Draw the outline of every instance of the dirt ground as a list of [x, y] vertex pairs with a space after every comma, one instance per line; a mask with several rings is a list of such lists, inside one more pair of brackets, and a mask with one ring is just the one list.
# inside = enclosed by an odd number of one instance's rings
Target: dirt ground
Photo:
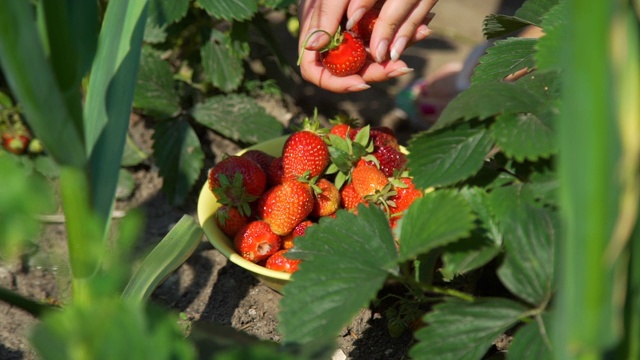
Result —
[[[331, 116], [341, 110], [374, 124], [383, 124], [395, 128], [401, 140], [405, 141], [416, 131], [395, 107], [394, 98], [398, 91], [420, 77], [428, 75], [447, 62], [463, 60], [472, 48], [482, 42], [482, 20], [485, 15], [496, 12], [511, 13], [522, 1], [506, 0], [501, 10], [499, 0], [442, 0], [435, 7], [436, 16], [431, 24], [434, 34], [428, 39], [407, 50], [402, 58], [416, 71], [408, 75], [385, 83], [373, 84], [372, 89], [356, 94], [336, 95], [299, 81], [284, 86], [283, 90], [287, 95], [285, 103], [265, 102], [265, 107], [286, 125], [301, 114], [312, 114], [314, 106], [319, 108], [322, 115]], [[281, 295], [260, 283], [244, 270], [229, 262], [203, 238], [202, 243], [191, 257], [154, 292], [153, 301], [185, 314], [190, 319], [230, 325], [262, 339], [281, 340], [277, 330], [278, 305]], [[64, 246], [65, 231], [63, 223], [46, 223], [41, 236], [39, 250], [19, 264], [0, 264], [0, 285], [34, 299], [48, 301], [61, 299], [67, 291], [66, 283], [55, 280], [68, 276], [64, 260], [66, 252]], [[202, 186], [204, 178], [197, 184], [188, 202], [180, 207], [171, 207], [161, 191], [162, 180], [151, 162], [133, 169], [137, 187], [132, 197], [117, 204], [118, 210], [126, 211], [133, 208], [142, 208], [147, 220], [140, 248], [149, 247], [158, 242], [185, 213], [195, 216], [198, 193]], [[363, 309], [342, 332], [338, 338], [339, 349], [350, 359], [404, 359], [412, 341], [410, 333], [394, 340], [388, 335], [385, 321], [378, 312]], [[36, 359], [26, 340], [26, 335], [37, 320], [18, 309], [0, 302], [0, 359]], [[222, 153], [233, 153], [239, 150], [236, 144], [210, 133], [208, 140], [211, 144], [204, 168], [212, 166]], [[145, 120], [133, 115], [129, 132], [143, 149], [150, 150], [152, 131]], [[292, 42], [285, 31], [280, 31], [282, 45]], [[287, 54], [293, 65], [297, 56], [292, 48]], [[282, 30], [285, 26], [275, 19], [274, 27]]]

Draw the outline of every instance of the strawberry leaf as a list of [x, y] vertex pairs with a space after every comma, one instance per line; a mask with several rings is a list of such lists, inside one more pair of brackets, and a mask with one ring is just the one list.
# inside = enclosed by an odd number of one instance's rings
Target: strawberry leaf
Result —
[[258, 10], [258, 0], [198, 0], [198, 2], [205, 10], [208, 14], [219, 19], [232, 20], [247, 20], [253, 17], [253, 16]]
[[189, 192], [199, 176], [203, 166], [204, 156], [199, 140], [195, 132], [188, 122], [181, 119], [177, 121], [161, 122], [156, 125], [153, 137], [154, 143], [154, 154], [159, 170], [159, 175], [163, 177], [163, 190], [167, 195], [171, 203], [176, 204], [182, 204], [185, 200]]
[[496, 145], [501, 148], [505, 155], [520, 162], [527, 160], [535, 161], [541, 158], [547, 158], [556, 152], [556, 132], [554, 131], [553, 120], [555, 120], [555, 114], [549, 113], [542, 116], [538, 116], [532, 113], [523, 113], [519, 114], [506, 114], [498, 116], [491, 129], [491, 133], [496, 142]]
[[543, 16], [549, 12], [553, 7], [560, 3], [560, 0], [528, 0], [516, 11], [515, 16], [530, 22], [537, 25], [541, 25]]
[[411, 358], [420, 359], [463, 360], [472, 360], [481, 359], [496, 339], [507, 330], [517, 323], [528, 309], [524, 306], [514, 301], [500, 298], [484, 298], [470, 303], [459, 300], [449, 300], [435, 306], [433, 310], [423, 318], [427, 326], [414, 334], [418, 341], [410, 351]]
[[548, 314], [544, 314], [540, 318], [527, 324], [518, 330], [514, 337], [507, 353], [507, 359], [512, 360], [527, 359], [546, 360], [554, 359], [553, 358], [548, 337], [548, 333], [550, 329]]
[[191, 114], [197, 122], [235, 141], [241, 141], [247, 143], [256, 143], [274, 138], [280, 136], [283, 130], [282, 124], [269, 114], [249, 96], [238, 94], [220, 95], [208, 98], [205, 102], [198, 104], [191, 110]]
[[531, 304], [536, 306], [548, 301], [555, 288], [555, 276], [553, 266], [548, 266], [555, 262], [554, 244], [559, 232], [554, 213], [550, 210], [535, 205], [533, 195], [525, 185], [515, 185], [494, 190], [491, 194], [491, 204], [503, 234], [507, 254], [505, 260], [498, 270], [498, 275], [502, 282], [512, 293]]
[[180, 110], [178, 96], [173, 78], [173, 74], [168, 63], [162, 60], [157, 53], [148, 46], [144, 46], [142, 49], [139, 70], [136, 82], [133, 103], [134, 107], [143, 109], [145, 113], [161, 118], [169, 118]]
[[400, 256], [401, 260], [407, 260], [470, 235], [471, 230], [475, 227], [474, 222], [475, 218], [470, 205], [459, 193], [449, 190], [440, 190], [425, 194], [425, 196], [414, 201], [405, 214], [401, 225]]
[[410, 140], [408, 148], [408, 167], [417, 187], [426, 188], [433, 186], [446, 186], [463, 180], [478, 172], [482, 167], [485, 158], [493, 144], [487, 130], [481, 127], [472, 127], [468, 122], [453, 128], [435, 132], [423, 132]]
[[236, 90], [239, 86], [244, 76], [244, 69], [241, 57], [237, 56], [235, 51], [229, 46], [232, 42], [228, 35], [217, 31], [212, 31], [211, 40], [204, 45], [201, 49], [201, 56], [205, 74], [214, 86], [225, 92], [230, 92]]
[[536, 59], [537, 67], [542, 70], [556, 69], [560, 69], [562, 65], [557, 54], [564, 50], [564, 36], [568, 24], [566, 16], [567, 6], [563, 3], [556, 6], [547, 13], [542, 20], [542, 24], [545, 34], [539, 41], [537, 46]]
[[150, 0], [148, 7], [148, 17], [145, 26], [144, 40], [149, 43], [159, 43], [165, 41], [167, 33], [165, 32], [168, 25], [181, 19], [186, 15], [189, 7], [189, 0]]
[[378, 207], [359, 205], [357, 216], [345, 210], [339, 210], [335, 219], [331, 218], [322, 218], [318, 224], [307, 228], [305, 235], [297, 238], [295, 247], [290, 250], [286, 257], [303, 259], [298, 271], [292, 275], [292, 282], [284, 287], [281, 303], [280, 322], [279, 329], [286, 342], [298, 342], [303, 343], [313, 339], [334, 338], [348, 321], [375, 296], [389, 275], [397, 273], [396, 252], [393, 238], [385, 215]]
[[511, 38], [509, 39], [495, 42], [493, 46], [487, 49], [487, 54], [481, 57], [471, 79], [472, 84], [501, 81], [505, 77], [525, 68], [533, 68], [534, 64], [534, 55], [535, 51], [534, 47], [537, 43], [538, 39], [518, 38]]
[[529, 25], [533, 25], [531, 22], [517, 17], [499, 14], [490, 14], [483, 21], [483, 33], [486, 38], [489, 39], [511, 35]]

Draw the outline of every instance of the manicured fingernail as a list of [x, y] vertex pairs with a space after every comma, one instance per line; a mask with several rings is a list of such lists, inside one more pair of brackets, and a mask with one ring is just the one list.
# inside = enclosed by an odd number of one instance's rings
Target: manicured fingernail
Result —
[[426, 115], [432, 115], [436, 113], [437, 111], [436, 107], [430, 104], [421, 104], [419, 107], [421, 112]]
[[401, 68], [399, 68], [393, 71], [388, 74], [388, 77], [392, 78], [402, 76], [414, 71], [414, 69], [413, 68], [403, 67]]
[[353, 14], [348, 20], [346, 25], [346, 29], [348, 30], [352, 29], [355, 25], [362, 17], [366, 11], [364, 8], [359, 8], [361, 9], [356, 10]]
[[432, 21], [436, 14], [437, 13], [433, 13], [431, 12], [429, 13], [428, 13], [425, 19], [425, 24], [427, 25]]
[[358, 84], [360, 85], [355, 85], [347, 89], [348, 91], [353, 92], [366, 90], [370, 88], [370, 86], [366, 84]]
[[424, 39], [425, 38], [432, 34], [432, 30], [428, 28], [428, 26], [423, 24], [419, 26], [416, 33], [418, 40]]
[[385, 60], [388, 49], [389, 44], [388, 40], [381, 40], [376, 50], [376, 60], [379, 64]]
[[408, 39], [407, 37], [401, 37], [394, 41], [394, 42], [391, 48], [390, 55], [392, 61], [397, 61], [407, 45]]
[[319, 46], [320, 40], [323, 36], [327, 35], [323, 32], [316, 29], [309, 31], [309, 34], [313, 34], [308, 38], [305, 48], [312, 50], [315, 49]]

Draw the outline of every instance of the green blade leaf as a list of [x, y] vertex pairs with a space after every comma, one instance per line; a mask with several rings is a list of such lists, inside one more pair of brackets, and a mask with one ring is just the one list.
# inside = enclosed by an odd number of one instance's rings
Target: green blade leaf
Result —
[[286, 342], [298, 342], [302, 343], [315, 339], [334, 338], [345, 324], [375, 296], [389, 275], [397, 273], [396, 254], [394, 242], [388, 222], [383, 212], [379, 208], [359, 205], [357, 216], [344, 210], [339, 210], [336, 218], [322, 218], [318, 224], [307, 228], [305, 235], [296, 239], [296, 246], [288, 252], [287, 257], [303, 259], [298, 271], [292, 275], [292, 282], [284, 287], [281, 303], [280, 322], [279, 329]]
[[116, 190], [118, 170], [120, 166], [128, 128], [141, 49], [144, 26], [146, 19], [147, 0], [131, 1], [109, 1], [99, 38], [98, 50], [91, 71], [91, 77], [88, 88], [84, 110], [85, 140], [85, 152], [90, 155], [90, 180], [91, 198], [97, 213], [103, 220], [105, 224], [109, 223]]
[[203, 231], [191, 216], [184, 215], [156, 247], [151, 251], [131, 278], [122, 295], [126, 299], [130, 299], [138, 302], [142, 302], [146, 301], [158, 285], [171, 273], [186, 261], [202, 240]]
[[520, 360], [549, 360], [553, 358], [551, 352], [548, 336], [549, 326], [547, 316], [538, 316], [536, 320], [529, 323], [524, 326], [517, 331], [507, 353], [507, 359]]
[[175, 83], [173, 79], [173, 74], [168, 63], [159, 58], [159, 54], [146, 45], [142, 50], [140, 64], [133, 101], [133, 105], [144, 110], [144, 112], [158, 118], [167, 118], [173, 116], [180, 110], [178, 94], [175, 88]]
[[554, 244], [559, 233], [554, 213], [548, 209], [534, 206], [528, 192], [521, 185], [506, 187], [494, 190], [491, 195], [491, 204], [502, 229], [507, 254], [503, 263], [498, 270], [498, 275], [502, 282], [512, 293], [531, 304], [537, 306], [544, 304], [549, 300], [555, 288], [555, 277], [553, 264], [555, 260]]
[[163, 177], [163, 190], [172, 204], [182, 204], [199, 176], [204, 163], [204, 156], [198, 136], [188, 122], [183, 119], [158, 123], [155, 128], [155, 132], [153, 136], [154, 144], [154, 154], [159, 170], [159, 175]]
[[198, 0], [198, 2], [206, 11], [210, 15], [217, 18], [228, 20], [247, 20], [253, 17], [253, 16], [258, 10], [258, 0]]
[[450, 125], [461, 119], [466, 120], [474, 118], [485, 119], [497, 114], [523, 112], [532, 112], [538, 110], [540, 104], [543, 100], [540, 95], [534, 92], [522, 91], [518, 85], [521, 81], [514, 83], [506, 82], [488, 83], [484, 83], [479, 86], [472, 86], [460, 94], [449, 103], [438, 120], [432, 128], [432, 130], [440, 129]]
[[487, 130], [481, 127], [473, 127], [468, 123], [464, 123], [456, 127], [434, 132], [424, 132], [411, 139], [408, 146], [408, 167], [414, 179], [414, 183], [420, 188], [427, 188], [433, 186], [446, 186], [463, 180], [478, 172], [482, 167], [485, 157], [491, 149], [493, 142]]
[[202, 64], [206, 75], [213, 85], [225, 92], [230, 92], [238, 88], [244, 76], [244, 68], [242, 62], [242, 58], [237, 57], [227, 45], [230, 41], [227, 35], [214, 31], [212, 36], [212, 40], [206, 43], [201, 49]]
[[475, 68], [471, 80], [472, 85], [485, 82], [494, 82], [503, 80], [505, 77], [525, 68], [533, 69], [534, 63], [535, 46], [537, 43], [538, 39], [520, 38], [512, 38], [495, 42], [495, 44], [487, 49], [487, 54], [483, 56], [479, 59], [479, 63]]
[[469, 303], [458, 300], [449, 300], [435, 306], [433, 310], [424, 317], [426, 327], [416, 332], [415, 336], [418, 341], [416, 345], [410, 349], [410, 357], [417, 359], [466, 360], [480, 360], [492, 344], [500, 335], [517, 323], [519, 319], [525, 315], [527, 308], [519, 303], [510, 300], [499, 298], [485, 298]]
[[438, 247], [443, 246], [470, 235], [470, 231], [474, 228], [474, 222], [475, 218], [469, 204], [459, 193], [449, 190], [439, 190], [427, 194], [414, 202], [404, 215], [401, 227], [400, 256], [401, 260], [408, 260]]
[[250, 97], [239, 94], [212, 96], [204, 102], [196, 105], [191, 112], [192, 116], [201, 124], [235, 141], [241, 141], [247, 143], [256, 143], [274, 138], [280, 136], [283, 131], [283, 125], [270, 115]]
[[496, 145], [509, 157], [521, 162], [525, 160], [535, 161], [541, 158], [546, 158], [557, 152], [556, 138], [556, 134], [553, 123], [555, 119], [555, 114], [549, 112], [544, 116], [539, 116], [532, 113], [508, 114], [504, 114], [497, 117], [491, 129], [491, 133], [496, 142]]
[[33, 132], [43, 143], [52, 157], [59, 163], [64, 165], [83, 166], [86, 160], [80, 126], [81, 119], [73, 119], [73, 112], [67, 105], [51, 66], [46, 57], [35, 24], [30, 3], [23, 1], [0, 2], [0, 65], [13, 93], [23, 109]]

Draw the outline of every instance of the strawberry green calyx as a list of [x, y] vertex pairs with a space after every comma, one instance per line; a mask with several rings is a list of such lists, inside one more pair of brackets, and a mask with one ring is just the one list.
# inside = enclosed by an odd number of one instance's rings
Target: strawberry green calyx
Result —
[[251, 216], [251, 208], [249, 204], [260, 197], [248, 194], [243, 184], [243, 178], [242, 174], [238, 173], [230, 179], [224, 174], [219, 175], [220, 186], [213, 189], [213, 192], [217, 198], [218, 203], [231, 206], [237, 208], [240, 213], [244, 216]]
[[318, 135], [323, 135], [328, 133], [330, 130], [322, 126], [318, 118], [318, 109], [314, 107], [314, 113], [312, 118], [307, 117], [304, 118], [299, 125], [295, 125], [295, 124], [291, 126], [292, 130], [296, 132], [301, 131], [308, 131], [314, 133]]

